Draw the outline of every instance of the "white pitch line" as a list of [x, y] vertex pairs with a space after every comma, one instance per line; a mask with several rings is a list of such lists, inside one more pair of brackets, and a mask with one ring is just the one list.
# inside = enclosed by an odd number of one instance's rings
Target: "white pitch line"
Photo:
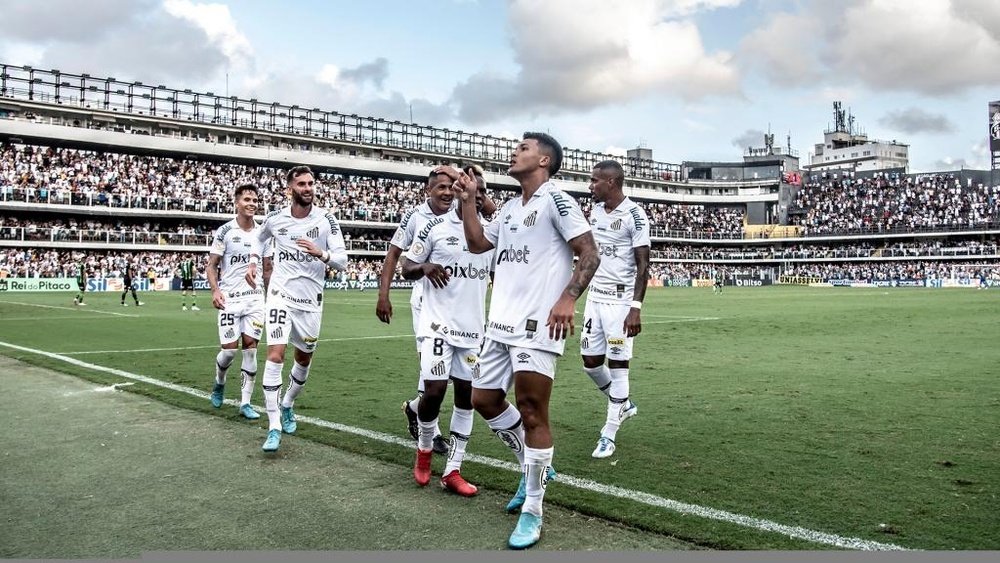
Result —
[[[790, 526], [767, 520], [673, 500], [647, 493], [604, 484], [560, 473], [555, 481], [574, 487], [673, 511], [683, 515], [690, 515], [783, 535], [788, 537], [841, 548], [868, 551], [907, 551], [908, 549], [898, 545], [836, 535], [795, 526]], [[66, 356], [0, 341], [0, 346], [39, 355], [91, 370], [104, 372], [208, 400], [210, 395], [198, 390], [113, 368], [91, 364]], [[354, 427], [307, 416], [296, 416], [298, 421], [413, 449], [413, 441], [388, 434]], [[512, 463], [474, 454], [468, 454], [465, 460], [519, 473], [521, 468]], [[224, 402], [234, 407], [238, 406], [237, 401], [229, 399]]]
[[82, 391], [79, 391], [64, 393], [64, 396], [71, 396], [84, 394], [93, 392], [98, 393], [118, 391], [122, 387], [131, 386], [135, 384], [132, 382], [121, 382], [123, 383], [118, 383], [105, 387], [99, 387]]
[[[217, 343], [212, 345], [205, 345], [182, 347], [152, 348], [140, 349], [110, 350], [85, 351], [69, 352], [61, 352], [60, 354], [69, 356], [99, 354], [116, 353], [136, 353], [151, 352], [174, 351], [205, 349], [216, 349], [220, 347]], [[414, 334], [407, 334], [405, 335], [390, 335], [359, 337], [332, 338], [330, 339], [320, 339], [319, 342], [334, 342], [364, 340], [392, 339], [397, 338], [413, 338]]]
[[16, 305], [63, 310], [78, 311], [82, 311], [88, 313], [100, 314], [127, 317], [138, 317], [138, 315], [102, 311], [90, 309], [84, 310], [77, 308], [39, 304], [26, 303], [22, 302], [4, 301], [0, 301], [2, 303]]

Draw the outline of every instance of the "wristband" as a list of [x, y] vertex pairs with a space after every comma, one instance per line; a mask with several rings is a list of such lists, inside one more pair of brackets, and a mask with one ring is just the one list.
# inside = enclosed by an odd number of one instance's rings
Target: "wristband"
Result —
[[631, 303], [631, 308], [641, 309], [642, 305], [642, 301], [633, 300]]
[[324, 263], [328, 263], [330, 258], [329, 254], [327, 251], [323, 251], [322, 255], [321, 256], [321, 261]]

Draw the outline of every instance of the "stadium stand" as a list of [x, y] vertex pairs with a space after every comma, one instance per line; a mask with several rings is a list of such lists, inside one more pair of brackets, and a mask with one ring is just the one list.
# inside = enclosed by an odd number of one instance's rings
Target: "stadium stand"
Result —
[[[261, 188], [262, 214], [287, 204], [281, 175], [290, 165], [307, 163], [319, 172], [318, 205], [331, 209], [341, 221], [355, 270], [351, 275], [374, 280], [393, 230], [405, 211], [422, 201], [423, 178], [434, 164], [476, 162], [486, 169], [492, 197], [500, 202], [514, 195], [514, 184], [504, 173], [513, 140], [368, 118], [202, 94], [201, 103], [188, 92], [159, 87], [143, 95], [115, 87], [114, 79], [96, 81], [82, 74], [80, 91], [71, 96], [45, 71], [22, 72], [4, 64], [4, 108], [0, 113], [0, 276], [67, 276], [67, 263], [84, 259], [95, 272], [112, 276], [122, 258], [133, 255], [161, 275], [170, 274], [178, 252], [205, 252], [211, 231], [231, 217], [230, 192], [239, 183], [252, 182]], [[999, 279], [1000, 187], [957, 174], [874, 174], [863, 178], [848, 174], [809, 176], [801, 186], [787, 183], [781, 173], [772, 178], [685, 176], [681, 166], [630, 156], [625, 158], [627, 195], [644, 206], [651, 221], [653, 277], [655, 285], [695, 284], [722, 269], [731, 284], [739, 279], [878, 280], [918, 280], [985, 276]], [[591, 166], [611, 155], [568, 148], [565, 167], [556, 182], [589, 210], [587, 183]]]

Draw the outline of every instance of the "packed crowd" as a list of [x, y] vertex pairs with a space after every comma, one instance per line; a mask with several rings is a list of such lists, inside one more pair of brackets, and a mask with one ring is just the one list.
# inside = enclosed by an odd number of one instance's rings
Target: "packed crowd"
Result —
[[[77, 277], [79, 264], [83, 264], [89, 278], [120, 278], [126, 262], [132, 264], [143, 276], [151, 278], [169, 278], [177, 276], [181, 260], [190, 257], [194, 258], [197, 277], [204, 278], [208, 253], [103, 251], [83, 250], [64, 251], [36, 248], [0, 248], [0, 277], [34, 278]], [[340, 276], [331, 271], [331, 279], [377, 279], [381, 269], [382, 259], [354, 257], [349, 263], [349, 267], [344, 276]], [[397, 279], [403, 279], [397, 271]]]
[[[19, 145], [3, 145], [0, 149], [0, 201], [149, 209], [161, 211], [228, 212], [232, 192], [239, 184], [252, 183], [258, 186], [262, 202], [261, 213], [288, 205], [282, 169], [273, 168], [88, 151]], [[398, 223], [404, 213], [424, 200], [423, 183], [383, 178], [320, 173], [318, 180], [324, 188], [317, 191], [316, 204], [331, 210], [340, 220]], [[743, 232], [743, 213], [741, 209], [694, 205], [644, 202], [654, 236], [693, 236], [698, 234], [711, 238], [740, 238]], [[513, 196], [513, 192], [493, 189], [489, 195], [499, 204]], [[590, 208], [589, 197], [579, 197], [582, 207]]]
[[985, 240], [942, 240], [877, 244], [863, 242], [838, 245], [791, 245], [779, 247], [761, 246], [732, 247], [654, 244], [651, 250], [651, 257], [655, 259], [682, 260], [773, 260], [908, 257], [961, 256], [996, 255], [1000, 252], [1000, 238], [989, 237]]
[[831, 280], [885, 281], [894, 280], [978, 279], [981, 275], [991, 280], [1000, 277], [1000, 264], [980, 262], [916, 261], [899, 261], [895, 262], [858, 262], [794, 264], [782, 271], [782, 275], [799, 277], [816, 278], [826, 281]]
[[934, 229], [966, 229], [997, 224], [1000, 220], [1000, 186], [989, 186], [968, 181], [964, 183], [957, 177], [928, 175], [911, 177], [881, 175], [871, 179], [842, 178], [821, 178], [807, 184], [798, 192], [789, 216], [790, 221], [803, 227], [806, 235], [852, 232], [916, 231]]
[[[650, 278], [667, 285], [673, 280], [712, 279], [720, 272], [727, 276], [741, 276], [780, 275], [828, 280], [872, 280], [958, 278], [978, 279], [982, 272], [989, 279], [1000, 278], [1000, 263], [957, 261], [925, 261], [808, 263], [792, 263], [778, 267], [770, 265], [657, 262], [650, 265]], [[0, 278], [12, 277], [27, 278], [76, 277], [78, 265], [82, 263], [89, 278], [120, 278], [125, 264], [130, 263], [147, 278], [168, 278], [177, 276], [180, 261], [188, 255], [180, 252], [62, 251], [39, 249], [1, 249], [0, 254]], [[382, 258], [355, 257], [350, 260], [348, 271], [341, 273], [330, 272], [330, 279], [340, 281], [377, 281], [381, 273]], [[204, 278], [207, 254], [193, 254], [198, 277]], [[393, 279], [402, 279], [398, 269]]]

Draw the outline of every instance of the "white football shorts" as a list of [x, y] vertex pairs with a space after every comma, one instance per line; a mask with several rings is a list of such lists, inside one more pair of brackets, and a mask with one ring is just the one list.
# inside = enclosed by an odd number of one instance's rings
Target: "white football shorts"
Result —
[[513, 373], [521, 371], [527, 371], [539, 373], [548, 377], [554, 379], [558, 355], [553, 352], [507, 345], [487, 338], [479, 355], [479, 376], [473, 378], [473, 387], [484, 389], [498, 389], [507, 392], [513, 383]]
[[232, 302], [227, 301], [224, 308], [218, 311], [218, 331], [220, 343], [227, 344], [238, 340], [241, 334], [245, 334], [259, 341], [264, 327], [264, 304], [262, 299]]
[[468, 381], [473, 381], [475, 375], [479, 370], [478, 348], [465, 348], [455, 347], [442, 338], [428, 338], [420, 339], [420, 377], [427, 381], [445, 381], [452, 378]]
[[267, 345], [285, 345], [290, 343], [296, 348], [307, 353], [313, 353], [317, 346], [322, 317], [322, 311], [313, 312], [291, 308], [279, 296], [267, 303], [265, 309], [265, 331], [267, 339]]
[[631, 303], [611, 304], [594, 302], [587, 299], [585, 307], [583, 326], [581, 327], [580, 342], [581, 356], [606, 356], [609, 360], [626, 361], [631, 360], [633, 349], [633, 338], [627, 337], [624, 328], [624, 322], [631, 308]]

